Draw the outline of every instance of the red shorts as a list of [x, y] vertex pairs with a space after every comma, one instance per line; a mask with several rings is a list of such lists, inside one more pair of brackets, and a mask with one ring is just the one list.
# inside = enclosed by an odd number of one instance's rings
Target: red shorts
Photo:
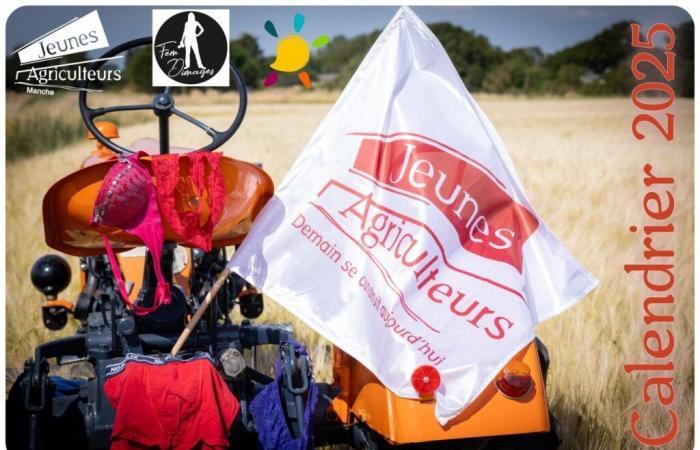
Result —
[[112, 449], [229, 449], [228, 431], [239, 409], [239, 403], [213, 365], [209, 354], [201, 354], [186, 360], [175, 357], [159, 357], [129, 354], [122, 362], [107, 367], [107, 379], [104, 385], [105, 395], [115, 409], [115, 418], [111, 437]]

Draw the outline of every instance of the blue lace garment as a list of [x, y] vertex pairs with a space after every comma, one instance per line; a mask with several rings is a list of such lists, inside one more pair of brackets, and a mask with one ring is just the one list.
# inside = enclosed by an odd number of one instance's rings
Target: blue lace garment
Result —
[[[280, 389], [282, 389], [282, 373], [278, 359], [276, 374], [274, 381], [269, 384], [254, 398], [250, 405], [250, 409], [258, 434], [258, 447], [262, 450], [312, 450], [314, 446], [312, 416], [317, 397], [317, 389], [315, 383], [310, 379], [307, 399], [304, 411], [304, 430], [300, 438], [294, 438], [288, 427], [282, 405], [283, 401], [280, 395]], [[306, 355], [306, 351], [302, 345], [292, 342], [297, 352]]]

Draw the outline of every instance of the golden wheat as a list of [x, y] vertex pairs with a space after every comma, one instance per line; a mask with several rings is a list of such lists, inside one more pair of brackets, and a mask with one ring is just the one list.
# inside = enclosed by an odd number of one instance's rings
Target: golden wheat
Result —
[[[623, 264], [641, 261], [641, 238], [627, 231], [630, 225], [644, 225], [642, 166], [652, 162], [657, 174], [675, 177], [676, 208], [673, 217], [676, 232], [655, 243], [676, 250], [675, 363], [676, 400], [674, 406], [680, 418], [680, 431], [673, 448], [691, 448], [693, 441], [693, 211], [693, 101], [677, 100], [677, 137], [673, 144], [654, 138], [639, 143], [631, 136], [630, 125], [634, 111], [628, 99], [536, 99], [490, 96], [477, 98], [503, 137], [532, 204], [570, 251], [600, 279], [600, 286], [577, 306], [538, 326], [538, 334], [549, 347], [552, 361], [547, 391], [553, 411], [561, 421], [566, 449], [615, 449], [636, 447], [628, 429], [629, 413], [635, 406], [652, 413], [651, 432], [664, 426], [662, 411], [642, 403], [643, 378], [625, 374], [623, 363], [644, 361], [641, 341], [644, 330], [641, 304], [646, 292], [638, 276], [624, 274]], [[40, 202], [49, 185], [78, 167], [93, 143], [81, 142], [59, 150], [12, 163], [7, 166], [6, 382], [11, 382], [37, 343], [73, 332], [71, 325], [61, 332], [49, 332], [42, 327], [40, 317], [41, 296], [32, 288], [28, 274], [33, 260], [51, 250], [44, 244]], [[243, 128], [223, 148], [226, 155], [261, 163], [278, 184], [328, 110], [337, 93], [318, 92], [308, 97], [289, 90], [254, 93]], [[194, 93], [182, 99], [183, 109], [219, 129], [228, 123], [234, 110], [232, 94]], [[293, 323], [300, 340], [310, 344], [319, 378], [328, 379], [330, 372], [329, 344], [269, 300], [262, 320]], [[192, 126], [181, 124], [172, 126], [172, 144], [194, 148], [206, 142], [205, 136]], [[142, 137], [157, 137], [155, 121], [121, 129], [123, 144]], [[66, 96], [60, 99], [53, 111], [74, 114], [75, 102]], [[10, 105], [7, 114], [26, 113], [33, 105]], [[72, 300], [77, 292], [76, 280], [64, 296]], [[69, 259], [77, 273], [77, 258]]]

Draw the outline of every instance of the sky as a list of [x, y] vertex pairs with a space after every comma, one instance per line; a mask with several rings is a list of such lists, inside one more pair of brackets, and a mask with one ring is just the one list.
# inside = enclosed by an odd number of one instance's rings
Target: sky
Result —
[[[414, 11], [427, 23], [446, 21], [484, 35], [494, 44], [505, 50], [521, 47], [537, 46], [548, 54], [589, 38], [609, 25], [620, 20], [634, 20], [645, 28], [656, 22], [664, 22], [673, 26], [691, 19], [686, 10], [671, 6], [415, 6]], [[396, 6], [231, 6], [230, 11], [230, 37], [235, 38], [245, 32], [257, 37], [265, 55], [274, 55], [278, 39], [267, 34], [262, 27], [266, 20], [272, 20], [281, 36], [293, 32], [292, 18], [297, 11], [306, 15], [306, 21], [300, 34], [308, 40], [325, 33], [332, 38], [337, 35], [349, 37], [383, 28], [397, 10]], [[82, 16], [94, 10], [98, 10], [109, 41], [112, 46], [134, 38], [151, 35], [151, 7], [131, 6], [30, 6], [17, 9], [8, 19], [6, 29], [6, 55], [21, 44], [26, 43], [73, 18]], [[207, 7], [201, 5], [192, 7], [199, 10]], [[185, 5], [177, 9], [188, 9]]]

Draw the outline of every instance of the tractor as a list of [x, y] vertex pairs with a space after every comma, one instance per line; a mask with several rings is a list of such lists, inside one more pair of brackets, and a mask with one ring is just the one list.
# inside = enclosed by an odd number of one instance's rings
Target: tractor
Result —
[[[129, 354], [162, 355], [170, 350], [226, 265], [230, 252], [242, 241], [259, 211], [274, 194], [272, 181], [260, 166], [223, 156], [220, 161], [226, 188], [225, 211], [213, 230], [211, 251], [186, 246], [164, 221], [165, 242], [162, 249], [161, 269], [171, 288], [172, 302], [145, 316], [137, 316], [122, 304], [101, 236], [89, 222], [100, 186], [116, 156], [141, 151], [152, 154], [185, 153], [192, 150], [170, 146], [170, 120], [174, 115], [198, 127], [212, 139], [201, 151], [214, 151], [231, 138], [242, 123], [247, 105], [247, 89], [237, 68], [230, 66], [230, 75], [238, 95], [238, 111], [227, 129], [220, 132], [177, 108], [171, 87], [159, 92], [150, 103], [91, 108], [86, 101], [92, 84], [86, 81], [78, 95], [78, 107], [95, 148], [76, 171], [55, 182], [43, 199], [44, 232], [47, 245], [61, 254], [79, 258], [80, 293], [71, 302], [59, 296], [71, 282], [71, 265], [57, 253], [39, 257], [31, 271], [31, 281], [45, 298], [42, 308], [43, 325], [51, 330], [63, 329], [71, 315], [79, 325], [74, 335], [42, 343], [26, 361], [7, 398], [7, 446], [11, 449], [108, 449], [115, 413], [103, 392], [107, 368]], [[524, 348], [464, 412], [443, 428], [434, 417], [434, 398], [406, 399], [391, 393], [367, 368], [333, 345], [331, 383], [312, 381], [312, 360], [292, 347], [293, 331], [289, 325], [254, 322], [265, 308], [262, 294], [234, 273], [230, 274], [180, 351], [183, 356], [207, 352], [240, 404], [240, 410], [230, 430], [229, 439], [233, 448], [257, 448], [257, 429], [248, 407], [257, 394], [274, 379], [258, 368], [258, 347], [275, 345], [286, 374], [280, 386], [282, 407], [289, 430], [295, 437], [312, 425], [316, 446], [343, 445], [358, 449], [402, 448], [421, 449], [555, 449], [560, 445], [559, 428], [548, 407], [545, 385], [549, 361], [547, 349], [537, 338]], [[116, 229], [109, 234], [132, 304], [148, 306], [153, 303], [156, 280], [152, 255], [135, 236]], [[101, 116], [124, 111], [152, 111], [159, 122], [159, 140], [142, 139], [127, 147], [117, 144], [119, 130], [112, 122], [94, 121]], [[98, 70], [107, 58], [153, 42], [150, 37], [132, 40], [109, 50], [91, 67]], [[316, 383], [318, 394], [311, 425], [303, 422], [310, 382]], [[67, 377], [56, 375], [56, 370], [78, 364], [90, 368], [84, 376]], [[230, 316], [235, 307], [245, 319], [235, 324]]]

